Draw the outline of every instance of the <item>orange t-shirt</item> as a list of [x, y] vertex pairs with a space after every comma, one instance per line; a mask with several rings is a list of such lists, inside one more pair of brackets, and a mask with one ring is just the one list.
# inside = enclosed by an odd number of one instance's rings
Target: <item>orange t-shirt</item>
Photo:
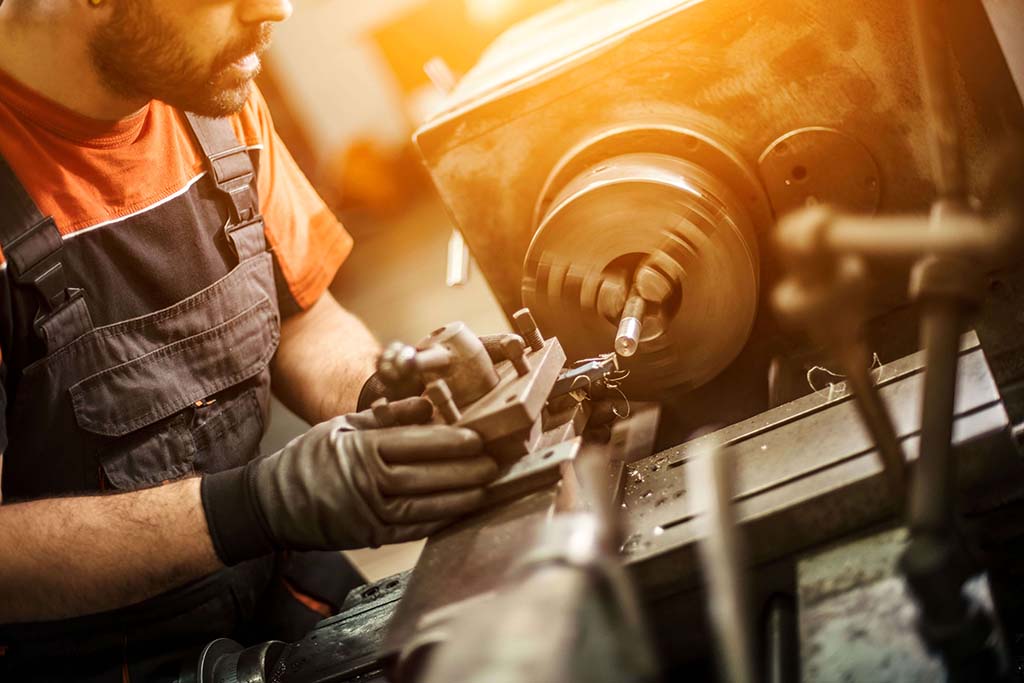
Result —
[[[52, 216], [66, 240], [89, 230], [118, 230], [123, 221], [188, 191], [205, 172], [204, 164], [182, 113], [157, 100], [123, 120], [108, 122], [87, 118], [56, 104], [0, 71], [0, 152], [43, 214]], [[242, 111], [230, 119], [240, 143], [258, 152], [258, 191], [268, 242], [289, 293], [298, 307], [308, 308], [325, 290], [352, 248], [352, 240], [309, 183], [275, 132], [267, 106], [255, 86]]]

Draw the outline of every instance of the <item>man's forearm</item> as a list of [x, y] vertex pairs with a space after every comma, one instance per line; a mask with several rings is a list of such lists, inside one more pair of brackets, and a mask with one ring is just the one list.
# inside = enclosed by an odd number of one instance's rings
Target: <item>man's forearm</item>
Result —
[[282, 324], [281, 342], [272, 367], [275, 394], [294, 412], [311, 424], [316, 424], [345, 413], [355, 410], [360, 390], [366, 379], [374, 372], [379, 346], [372, 335], [358, 318], [344, 309], [328, 291], [308, 310], [290, 318]]
[[50, 499], [0, 506], [0, 610], [0, 623], [52, 620], [105, 611], [139, 602], [222, 568], [212, 545], [200, 497], [200, 479], [192, 478], [152, 489], [113, 495]]

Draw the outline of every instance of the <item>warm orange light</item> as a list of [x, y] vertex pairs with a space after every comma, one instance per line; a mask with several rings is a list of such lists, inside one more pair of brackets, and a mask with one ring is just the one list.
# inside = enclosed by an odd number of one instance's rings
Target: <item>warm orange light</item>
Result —
[[467, 16], [475, 23], [487, 25], [492, 24], [500, 24], [511, 18], [519, 0], [465, 0]]

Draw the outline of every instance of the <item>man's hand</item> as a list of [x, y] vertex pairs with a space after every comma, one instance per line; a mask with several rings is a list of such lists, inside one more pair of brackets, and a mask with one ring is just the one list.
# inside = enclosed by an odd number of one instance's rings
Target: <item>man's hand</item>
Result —
[[224, 506], [239, 498], [229, 495], [218, 497], [230, 480], [243, 484], [271, 545], [282, 548], [339, 550], [406, 541], [427, 536], [456, 518], [477, 508], [484, 500], [483, 487], [497, 476], [497, 463], [482, 453], [480, 437], [470, 430], [442, 425], [409, 424], [430, 419], [431, 405], [419, 397], [392, 403], [392, 412], [400, 426], [379, 429], [371, 411], [340, 417], [321, 423], [277, 453], [248, 464], [242, 477], [228, 472], [204, 480], [204, 500], [218, 553], [228, 563], [243, 559], [247, 552], [236, 544], [231, 534], [217, 531], [236, 528]]

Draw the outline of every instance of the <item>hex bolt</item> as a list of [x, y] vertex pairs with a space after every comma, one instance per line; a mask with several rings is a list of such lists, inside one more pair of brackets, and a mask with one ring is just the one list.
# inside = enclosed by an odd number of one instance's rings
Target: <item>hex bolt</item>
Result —
[[523, 308], [513, 313], [513, 320], [520, 335], [530, 347], [534, 351], [540, 351], [543, 347], [544, 343], [544, 339], [539, 330], [535, 320], [528, 308]]
[[515, 335], [511, 335], [501, 340], [501, 349], [503, 354], [507, 360], [511, 361], [519, 377], [527, 375], [530, 370], [529, 362], [525, 355], [525, 342], [522, 337]]
[[446, 382], [442, 378], [429, 383], [426, 388], [427, 397], [436, 407], [447, 424], [453, 424], [461, 418], [461, 414], [453, 399], [452, 393]]
[[371, 405], [372, 412], [380, 428], [388, 428], [396, 425], [397, 421], [387, 398], [382, 397], [374, 401]]

